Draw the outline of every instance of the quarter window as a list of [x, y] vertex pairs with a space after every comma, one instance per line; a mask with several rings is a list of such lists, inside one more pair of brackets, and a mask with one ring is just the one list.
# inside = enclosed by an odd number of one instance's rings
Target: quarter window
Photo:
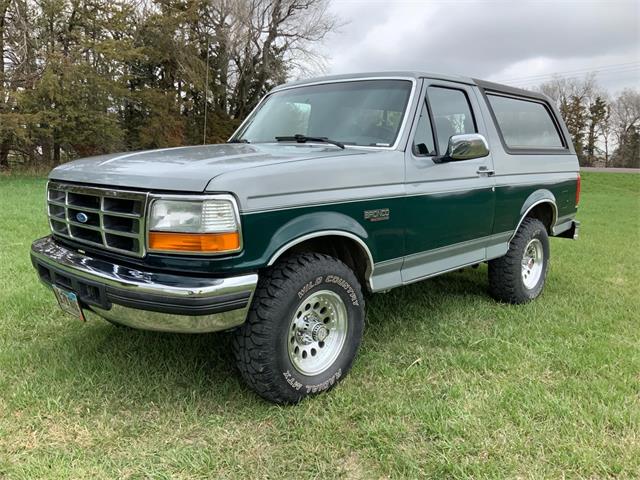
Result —
[[414, 154], [418, 156], [431, 156], [436, 155], [434, 144], [433, 134], [431, 126], [431, 122], [425, 102], [423, 101], [421, 112], [416, 131], [412, 148]]
[[543, 104], [539, 102], [498, 95], [488, 94], [487, 96], [506, 146], [515, 149], [552, 149], [565, 148], [549, 109]]
[[439, 154], [442, 155], [446, 152], [450, 137], [455, 135], [471, 133], [476, 133], [476, 128], [470, 105], [467, 96], [462, 90], [440, 87], [429, 87], [427, 93], [434, 120], [438, 144]]

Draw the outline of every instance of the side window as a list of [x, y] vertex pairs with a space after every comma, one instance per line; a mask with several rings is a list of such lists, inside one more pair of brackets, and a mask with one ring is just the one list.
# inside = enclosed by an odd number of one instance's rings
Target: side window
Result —
[[506, 146], [515, 149], [556, 149], [565, 147], [548, 108], [542, 103], [525, 99], [488, 94], [487, 98], [493, 111]]
[[431, 123], [425, 101], [423, 103], [413, 143], [412, 150], [415, 156], [431, 156], [436, 155], [435, 147]]
[[464, 91], [455, 89], [440, 87], [429, 87], [427, 93], [434, 120], [435, 127], [438, 143], [438, 154], [443, 155], [446, 151], [448, 146], [448, 142], [451, 136], [476, 132], [476, 128], [470, 105], [467, 97]]

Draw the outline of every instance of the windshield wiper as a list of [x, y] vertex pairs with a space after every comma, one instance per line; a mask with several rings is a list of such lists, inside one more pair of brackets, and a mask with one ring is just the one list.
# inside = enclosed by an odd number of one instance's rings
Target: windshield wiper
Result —
[[278, 136], [274, 138], [279, 142], [294, 141], [298, 143], [315, 142], [328, 143], [337, 146], [342, 149], [345, 148], [344, 144], [338, 141], [330, 139], [326, 137], [321, 137], [307, 136], [300, 134], [296, 134], [292, 136]]
[[249, 140], [242, 138], [237, 138], [235, 139], [229, 140], [229, 141], [225, 143], [242, 143], [249, 144], [250, 142]]

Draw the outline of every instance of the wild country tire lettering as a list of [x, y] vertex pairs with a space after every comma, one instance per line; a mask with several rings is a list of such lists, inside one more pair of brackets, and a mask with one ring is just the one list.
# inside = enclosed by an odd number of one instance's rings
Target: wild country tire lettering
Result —
[[[354, 289], [350, 284], [350, 283], [341, 277], [336, 275], [327, 275], [324, 281], [326, 283], [335, 284], [343, 288], [349, 297], [353, 306], [359, 306], [358, 298]], [[297, 295], [300, 299], [313, 288], [319, 285], [323, 282], [323, 277], [319, 276], [314, 280], [307, 283], [299, 290]]]

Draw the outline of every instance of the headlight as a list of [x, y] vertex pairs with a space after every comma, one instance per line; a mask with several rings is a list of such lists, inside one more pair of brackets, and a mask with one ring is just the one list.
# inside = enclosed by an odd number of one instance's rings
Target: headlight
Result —
[[220, 195], [215, 197], [205, 198], [200, 197], [187, 199], [181, 198], [159, 198], [152, 201], [148, 223], [148, 247], [150, 251], [193, 253], [227, 253], [237, 251], [241, 249], [240, 228], [235, 200], [230, 195]]

